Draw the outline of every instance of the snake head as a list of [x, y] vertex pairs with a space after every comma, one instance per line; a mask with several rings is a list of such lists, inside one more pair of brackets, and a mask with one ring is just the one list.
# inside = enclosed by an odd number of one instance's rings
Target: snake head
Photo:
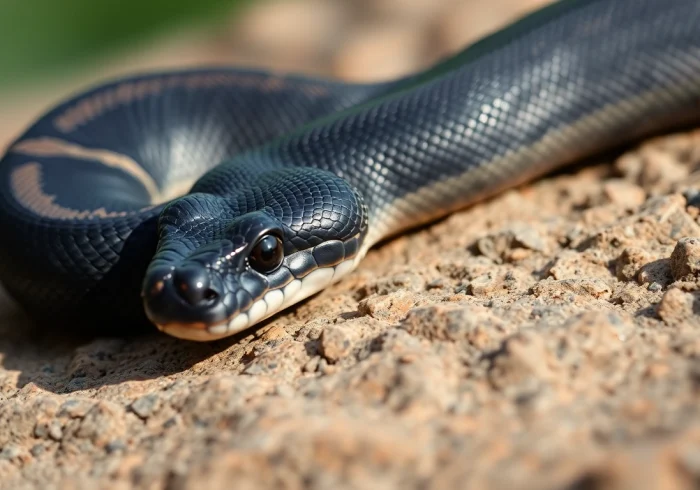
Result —
[[353, 269], [359, 260], [366, 227], [363, 207], [353, 192], [336, 192], [331, 201], [305, 199], [306, 206], [285, 202], [294, 212], [288, 213], [276, 202], [257, 202], [251, 211], [246, 209], [255, 198], [250, 197], [236, 201], [218, 196], [194, 193], [175, 201], [163, 210], [159, 223], [159, 245], [147, 272], [141, 292], [147, 317], [161, 330], [171, 335], [192, 340], [211, 340], [234, 334], [321, 290]]
[[190, 227], [185, 229], [167, 225], [162, 226], [159, 249], [147, 272], [143, 293], [147, 315], [159, 327], [172, 329], [183, 325], [192, 336], [194, 330], [206, 330], [209, 326], [222, 323], [234, 312], [248, 307], [269, 285], [266, 276], [279, 268], [284, 257], [282, 225], [273, 217], [263, 211], [256, 211], [228, 221], [224, 227], [209, 226], [212, 220], [188, 220]]

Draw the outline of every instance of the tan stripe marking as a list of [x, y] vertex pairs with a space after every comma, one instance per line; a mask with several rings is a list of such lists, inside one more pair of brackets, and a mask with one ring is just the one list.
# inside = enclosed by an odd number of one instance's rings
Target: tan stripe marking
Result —
[[20, 141], [10, 149], [10, 151], [36, 157], [69, 157], [87, 160], [95, 160], [106, 166], [119, 169], [127, 173], [139, 181], [146, 189], [153, 204], [162, 202], [162, 196], [153, 178], [134, 160], [126, 156], [108, 150], [100, 149], [86, 148], [79, 145], [48, 137], [43, 137]]
[[[218, 87], [252, 87], [257, 88], [264, 92], [272, 92], [282, 90], [290, 85], [290, 81], [273, 74], [239, 73], [197, 73], [193, 74], [173, 74], [151, 79], [131, 81], [125, 81], [114, 86], [103, 89], [87, 97], [79, 99], [53, 120], [54, 126], [61, 132], [68, 133], [89, 122], [96, 117], [122, 104], [128, 104], [146, 97], [160, 94], [165, 90], [178, 87], [184, 87], [190, 90], [207, 89]], [[292, 81], [291, 84], [299, 84], [298, 89], [312, 97], [318, 97], [327, 95], [328, 91], [327, 87], [312, 82], [302, 83]]]
[[36, 162], [31, 162], [13, 169], [10, 178], [10, 185], [14, 197], [22, 206], [40, 216], [48, 218], [59, 219], [113, 218], [126, 216], [130, 213], [124, 211], [114, 212], [109, 212], [102, 208], [94, 210], [76, 210], [62, 206], [55, 202], [55, 196], [47, 194], [43, 191], [41, 165]]

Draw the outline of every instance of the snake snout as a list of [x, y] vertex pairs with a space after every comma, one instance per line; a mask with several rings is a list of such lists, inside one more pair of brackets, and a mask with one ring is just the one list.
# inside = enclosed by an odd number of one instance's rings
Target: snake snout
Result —
[[175, 266], [153, 267], [147, 274], [142, 293], [145, 310], [147, 315], [152, 322], [161, 327], [177, 324], [185, 328], [205, 329], [212, 325], [220, 323], [228, 317], [227, 306], [232, 301], [226, 301], [223, 283], [208, 267], [195, 263], [186, 263]]
[[209, 306], [214, 304], [220, 299], [221, 295], [211, 283], [209, 272], [203, 267], [192, 265], [188, 265], [175, 269], [173, 275], [173, 284], [178, 295], [191, 306]]

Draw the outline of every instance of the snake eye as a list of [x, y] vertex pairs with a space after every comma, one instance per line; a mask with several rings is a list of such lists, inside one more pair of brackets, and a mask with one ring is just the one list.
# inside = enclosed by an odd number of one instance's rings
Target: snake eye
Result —
[[274, 235], [269, 234], [263, 236], [256, 244], [253, 248], [249, 256], [249, 262], [252, 268], [261, 273], [267, 273], [271, 272], [279, 267], [284, 257], [283, 245], [281, 239]]

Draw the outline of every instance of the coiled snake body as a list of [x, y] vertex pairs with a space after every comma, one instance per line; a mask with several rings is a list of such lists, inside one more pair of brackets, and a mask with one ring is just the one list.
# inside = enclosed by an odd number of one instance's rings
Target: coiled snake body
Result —
[[564, 0], [529, 16], [423, 72], [388, 83], [358, 84], [224, 68], [151, 74], [112, 82], [84, 93], [49, 111], [10, 146], [0, 165], [0, 218], [4, 231], [0, 246], [0, 278], [8, 291], [38, 320], [94, 324], [96, 329], [143, 325], [146, 318], [169, 334], [206, 341], [236, 333], [318, 291], [351, 271], [371, 246], [383, 238], [434, 219], [578, 159], [700, 119], [700, 3], [696, 0]]

